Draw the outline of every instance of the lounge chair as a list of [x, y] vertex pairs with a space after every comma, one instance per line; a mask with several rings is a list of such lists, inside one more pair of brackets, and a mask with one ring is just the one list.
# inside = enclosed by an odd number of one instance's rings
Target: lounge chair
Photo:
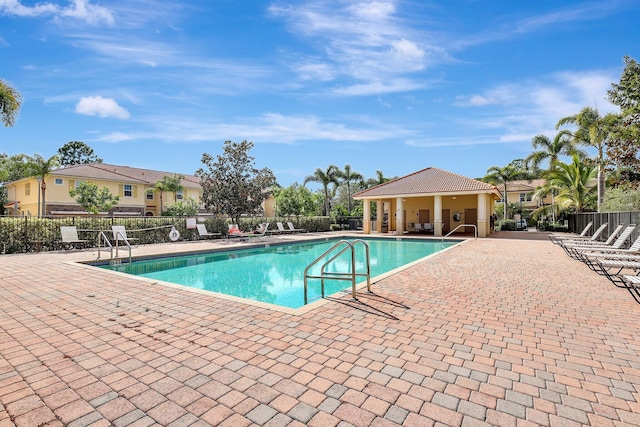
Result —
[[287, 223], [289, 230], [290, 231], [294, 233], [301, 232], [306, 232], [306, 229], [303, 229], [295, 228], [292, 222], [287, 222]]
[[619, 224], [613, 231], [609, 236], [606, 241], [595, 241], [590, 239], [574, 240], [567, 240], [560, 243], [561, 246], [565, 249], [573, 247], [588, 247], [607, 246], [611, 246], [614, 242], [622, 230], [624, 226], [623, 224]]
[[606, 277], [615, 285], [619, 287], [625, 287], [624, 279], [622, 274], [623, 270], [632, 270], [636, 272], [640, 269], [640, 261], [636, 260], [610, 259], [596, 259], [593, 270]]
[[[567, 239], [571, 239], [577, 237], [572, 235], [562, 234], [553, 233], [549, 235], [549, 239], [555, 244], [559, 244], [562, 240]], [[579, 235], [578, 237], [585, 237], [590, 228], [593, 226], [593, 221], [590, 221], [585, 227]]]
[[572, 258], [586, 262], [584, 254], [590, 252], [602, 252], [603, 249], [606, 253], [609, 249], [614, 251], [622, 249], [626, 242], [630, 237], [632, 233], [636, 228], [636, 224], [629, 224], [616, 240], [615, 242], [610, 245], [602, 244], [603, 245], [589, 244], [562, 245], [566, 253]]
[[596, 230], [592, 236], [578, 236], [571, 238], [566, 239], [562, 239], [559, 243], [563, 245], [569, 243], [577, 243], [579, 244], [585, 242], [596, 242], [601, 244], [602, 242], [598, 240], [600, 236], [608, 226], [608, 222], [605, 222]]
[[133, 246], [132, 242], [137, 246], [138, 238], [127, 237], [127, 232], [125, 226], [121, 225], [112, 225], [113, 239], [118, 245], [122, 242], [129, 246]]
[[[611, 256], [628, 255], [640, 255], [640, 235], [628, 249], [605, 247], [587, 248], [579, 253], [579, 259], [589, 266], [592, 270], [596, 268], [594, 264], [598, 258], [602, 259], [606, 259]], [[622, 257], [618, 257], [619, 260]]]
[[425, 231], [423, 227], [422, 228], [422, 224], [418, 223], [414, 223], [413, 226], [415, 232], [423, 232]]
[[640, 276], [635, 276], [625, 275], [623, 277], [625, 286], [629, 291], [633, 297], [636, 301], [636, 302], [640, 303]]
[[276, 222], [276, 227], [277, 225], [278, 230], [270, 231], [271, 233], [276, 234], [287, 234], [291, 233], [291, 231], [286, 229], [285, 228], [282, 222]]
[[429, 233], [433, 233], [434, 232], [433, 225], [430, 223], [424, 223], [424, 224], [423, 228], [425, 232]]
[[269, 222], [265, 223], [261, 223], [259, 228], [252, 232], [245, 233], [240, 231], [237, 224], [230, 224], [229, 227], [228, 238], [238, 239], [242, 241], [248, 241], [252, 239], [265, 239], [269, 237], [268, 230]]
[[200, 238], [218, 238], [222, 236], [222, 235], [223, 234], [214, 232], [215, 233], [208, 232], [204, 223], [200, 224], [196, 224], [196, 227]]
[[61, 226], [60, 229], [63, 244], [72, 250], [74, 247], [74, 245], [78, 245], [86, 247], [92, 242], [89, 240], [79, 239], [77, 230], [77, 226]]

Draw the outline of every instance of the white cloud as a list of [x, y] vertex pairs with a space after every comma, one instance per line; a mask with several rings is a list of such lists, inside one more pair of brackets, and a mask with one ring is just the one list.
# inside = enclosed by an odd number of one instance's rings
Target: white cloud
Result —
[[113, 14], [110, 10], [102, 6], [98, 6], [90, 4], [89, 0], [72, 0], [70, 6], [64, 7], [51, 3], [39, 3], [33, 6], [25, 6], [18, 0], [0, 0], [0, 14], [12, 15], [26, 17], [47, 16], [51, 16], [57, 19], [71, 17], [92, 24], [98, 24], [103, 22], [109, 25], [113, 25], [115, 21]]
[[85, 115], [102, 117], [103, 118], [112, 117], [122, 119], [128, 119], [130, 116], [129, 112], [125, 109], [117, 104], [115, 100], [111, 98], [104, 98], [100, 96], [95, 96], [91, 97], [84, 97], [80, 99], [76, 105], [75, 110], [76, 113]]

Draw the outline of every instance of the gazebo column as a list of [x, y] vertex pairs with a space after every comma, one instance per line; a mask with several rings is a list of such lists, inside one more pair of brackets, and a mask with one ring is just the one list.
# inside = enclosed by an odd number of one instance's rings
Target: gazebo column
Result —
[[379, 200], [376, 200], [376, 232], [381, 233], [382, 231], [382, 225], [384, 220], [383, 203], [381, 199], [377, 199]]
[[438, 237], [442, 237], [442, 228], [443, 224], [442, 215], [442, 197], [439, 195], [435, 195], [434, 198], [434, 236]]
[[488, 205], [487, 201], [488, 195], [484, 194], [477, 194], [477, 217], [478, 237], [487, 237], [489, 226], [489, 222], [488, 213], [487, 209]]
[[370, 234], [371, 230], [371, 224], [370, 217], [371, 219], [370, 210], [370, 201], [364, 198], [363, 203], [363, 233], [366, 234]]
[[404, 232], [404, 210], [403, 199], [399, 196], [396, 200], [396, 213], [395, 218], [396, 224], [395, 231], [396, 229], [395, 235], [402, 235]]

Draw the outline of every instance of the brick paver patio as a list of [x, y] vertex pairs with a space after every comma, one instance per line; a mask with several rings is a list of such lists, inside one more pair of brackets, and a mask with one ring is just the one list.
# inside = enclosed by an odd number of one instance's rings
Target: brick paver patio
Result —
[[[640, 307], [628, 293], [569, 258], [547, 240], [493, 239], [472, 240], [373, 284], [374, 295], [362, 294], [358, 303], [344, 296], [300, 315], [150, 283], [104, 271], [92, 271], [69, 261], [95, 258], [95, 252], [81, 252], [0, 256], [0, 426], [251, 426], [536, 426], [640, 426]], [[137, 253], [215, 247], [217, 243], [199, 243], [138, 248]]]

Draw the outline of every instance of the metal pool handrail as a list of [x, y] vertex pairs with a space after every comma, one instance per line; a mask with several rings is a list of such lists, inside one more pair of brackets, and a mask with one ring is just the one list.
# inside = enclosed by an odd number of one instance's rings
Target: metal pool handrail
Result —
[[474, 235], [476, 240], [478, 236], [477, 227], [477, 226], [473, 224], [459, 224], [454, 230], [450, 231], [447, 235], [442, 237], [442, 243], [444, 243], [444, 239], [448, 237], [460, 228], [463, 227], [473, 227], [474, 229]]
[[[315, 278], [321, 280], [321, 296], [325, 298], [325, 280], [351, 280], [352, 286], [352, 298], [357, 300], [356, 287], [356, 277], [363, 276], [367, 278], [367, 291], [371, 291], [370, 284], [370, 254], [368, 245], [363, 239], [357, 239], [352, 242], [345, 240], [341, 240], [326, 251], [307, 266], [304, 271], [304, 304], [308, 304], [308, 278]], [[351, 250], [351, 272], [344, 273], [336, 272], [325, 272], [325, 267], [347, 250]], [[357, 273], [356, 268], [354, 244], [359, 242], [364, 245], [366, 254], [366, 273]], [[316, 276], [307, 274], [309, 270], [325, 257], [340, 246], [344, 246], [340, 251], [335, 254], [322, 265], [320, 275]]]

